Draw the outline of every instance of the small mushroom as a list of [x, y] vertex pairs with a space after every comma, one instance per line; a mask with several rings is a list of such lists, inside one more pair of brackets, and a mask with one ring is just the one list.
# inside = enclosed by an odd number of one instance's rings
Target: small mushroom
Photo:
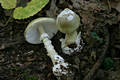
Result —
[[54, 67], [53, 65], [53, 71], [54, 75], [59, 76], [63, 75], [63, 74], [65, 75], [69, 72], [67, 71], [68, 67], [68, 63], [65, 63], [63, 58], [59, 55], [58, 54], [54, 49], [53, 44], [52, 46], [51, 41], [50, 39], [56, 34], [58, 30], [56, 28], [55, 20], [52, 18], [40, 18], [33, 20], [27, 27], [24, 34], [26, 41], [32, 44], [39, 44], [43, 42], [45, 47], [47, 50], [48, 54], [47, 54], [51, 59], [53, 63]]
[[[63, 52], [67, 54], [72, 54], [70, 53], [74, 52], [74, 50], [78, 50], [80, 46], [79, 47], [80, 39], [81, 39], [80, 36], [81, 32], [80, 31], [78, 35], [77, 30], [77, 29], [80, 25], [80, 18], [76, 13], [71, 10], [67, 8], [63, 10], [57, 17], [56, 24], [58, 28], [61, 32], [66, 34], [65, 37], [65, 39], [61, 39], [62, 45], [61, 45]], [[76, 42], [77, 46], [73, 51], [73, 49], [69, 48], [68, 46], [72, 44], [75, 44]]]

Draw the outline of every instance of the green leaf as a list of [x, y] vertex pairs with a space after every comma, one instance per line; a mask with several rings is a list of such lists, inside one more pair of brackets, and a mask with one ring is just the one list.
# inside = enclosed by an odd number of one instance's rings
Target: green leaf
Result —
[[99, 40], [100, 39], [97, 33], [95, 32], [91, 32], [91, 35], [94, 39]]
[[40, 11], [49, 1], [50, 0], [33, 0], [29, 2], [26, 7], [19, 7], [14, 10], [13, 17], [16, 19], [24, 19], [29, 17], [32, 16]]
[[106, 57], [103, 62], [103, 67], [104, 65], [105, 70], [108, 70], [112, 68], [114, 64], [114, 62], [112, 58], [110, 57]]
[[102, 38], [100, 38], [96, 32], [91, 32], [91, 34], [90, 34], [92, 38], [93, 38], [97, 40], [101, 43], [103, 43], [104, 42]]
[[5, 9], [12, 9], [16, 7], [17, 0], [0, 0], [1, 6]]

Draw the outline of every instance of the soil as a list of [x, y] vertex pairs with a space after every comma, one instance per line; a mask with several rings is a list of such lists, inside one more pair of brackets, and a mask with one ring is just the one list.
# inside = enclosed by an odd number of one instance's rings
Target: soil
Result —
[[[120, 14], [118, 8], [117, 8], [112, 4], [115, 3], [120, 3], [118, 0], [112, 1], [114, 3], [109, 2], [109, 0], [104, 1], [105, 0], [50, 0], [46, 7], [45, 7], [39, 12], [33, 16], [26, 19], [21, 20], [17, 20], [12, 17], [12, 11], [14, 10], [7, 10], [3, 9], [0, 5], [0, 60], [0, 80], [120, 80]], [[54, 76], [52, 69], [53, 65], [51, 59], [47, 56], [47, 52], [43, 44], [40, 44], [34, 45], [27, 42], [24, 37], [24, 31], [28, 24], [33, 20], [40, 17], [51, 17], [56, 18], [56, 17], [63, 9], [68, 8], [75, 12], [80, 16], [81, 20], [80, 29], [79, 27], [78, 31], [81, 31], [81, 37], [82, 37], [85, 44], [83, 47], [82, 51], [78, 52], [73, 52], [73, 54], [71, 55], [67, 55], [63, 53], [61, 47], [61, 43], [59, 40], [60, 38], [64, 38], [66, 34], [64, 34], [59, 31], [57, 33], [52, 39], [52, 43], [59, 55], [61, 55], [65, 60], [67, 63], [71, 64], [70, 69], [73, 73], [69, 76], [66, 76], [66, 75], [59, 77]], [[109, 5], [105, 2], [108, 1]], [[72, 44], [71, 47], [73, 47]]]

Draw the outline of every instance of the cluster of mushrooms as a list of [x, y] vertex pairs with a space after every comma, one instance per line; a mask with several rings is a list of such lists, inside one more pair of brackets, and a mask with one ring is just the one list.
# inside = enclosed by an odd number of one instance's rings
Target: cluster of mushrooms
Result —
[[[58, 30], [61, 31], [61, 32], [66, 34], [65, 39], [60, 39], [61, 43], [61, 47], [63, 52], [64, 53], [69, 55], [76, 50], [78, 50], [82, 49], [82, 45], [81, 47], [80, 43], [82, 40], [80, 36], [81, 32], [77, 33], [76, 29], [80, 26], [80, 19], [78, 15], [74, 12], [71, 10], [67, 8], [65, 9], [58, 15], [56, 20], [52, 18], [45, 18], [47, 17], [39, 18], [34, 20], [30, 23], [28, 25], [26, 29], [24, 34], [26, 41], [32, 44], [37, 44], [44, 43], [44, 45], [48, 53], [47, 55], [51, 58], [53, 65], [53, 74], [56, 76], [60, 76], [68, 74], [70, 71], [68, 69], [70, 64], [68, 64], [68, 63], [64, 61], [63, 57], [62, 57], [55, 51], [54, 47], [51, 43], [51, 40], [50, 39], [56, 34]], [[68, 45], [72, 44], [75, 43], [76, 43], [77, 47], [73, 49], [68, 47]]]

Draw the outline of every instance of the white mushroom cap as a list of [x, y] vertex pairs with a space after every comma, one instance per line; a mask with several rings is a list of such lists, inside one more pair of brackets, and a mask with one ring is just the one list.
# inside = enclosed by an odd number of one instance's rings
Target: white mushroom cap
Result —
[[38, 29], [40, 27], [42, 27], [44, 29], [45, 33], [47, 33], [48, 34], [50, 39], [56, 34], [58, 30], [57, 31], [55, 20], [52, 18], [39, 18], [34, 20], [30, 23], [29, 23], [26, 29], [24, 34], [26, 41], [30, 42], [28, 43], [36, 44], [40, 44], [41, 42], [40, 38], [41, 34]]
[[70, 33], [74, 31], [79, 27], [80, 23], [80, 18], [76, 13], [71, 10], [67, 8], [63, 10], [57, 17], [56, 24], [59, 30], [64, 33]]

